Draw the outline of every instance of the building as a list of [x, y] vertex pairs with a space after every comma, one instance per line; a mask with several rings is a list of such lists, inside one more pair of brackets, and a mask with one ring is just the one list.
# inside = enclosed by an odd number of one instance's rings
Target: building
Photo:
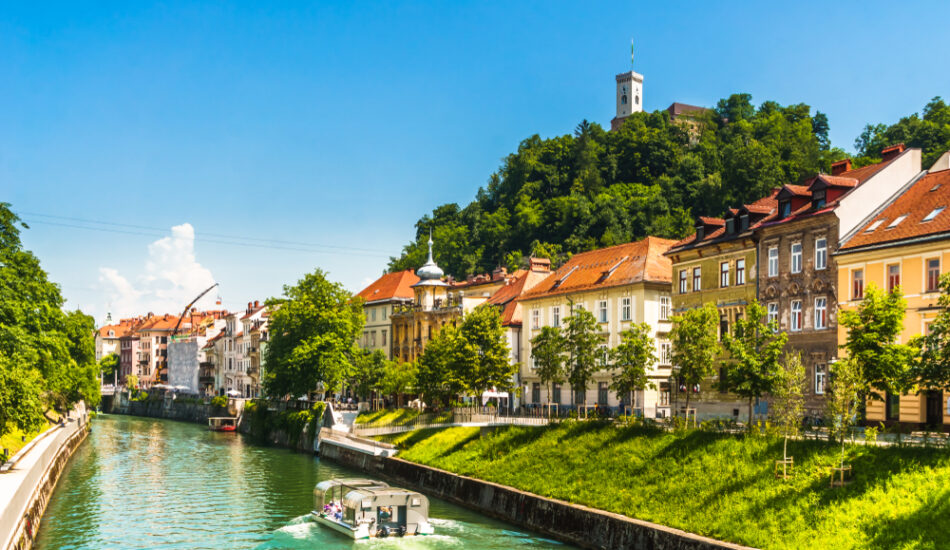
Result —
[[359, 343], [361, 348], [370, 352], [378, 350], [383, 352], [388, 359], [392, 359], [392, 314], [397, 307], [412, 304], [415, 294], [412, 286], [420, 281], [419, 277], [410, 270], [406, 270], [393, 273], [387, 273], [372, 283], [355, 296], [364, 300], [365, 327]]
[[[775, 189], [766, 197], [749, 204], [729, 210], [724, 218], [697, 217], [694, 234], [674, 244], [666, 253], [672, 263], [673, 291], [672, 297], [674, 314], [712, 303], [720, 313], [719, 333], [721, 337], [744, 312], [747, 305], [757, 299], [758, 263], [756, 230], [764, 223], [776, 218], [779, 189]], [[685, 401], [685, 391], [692, 391], [691, 404], [696, 404], [697, 417], [732, 416], [736, 419], [745, 409], [734, 395], [728, 393], [720, 383], [726, 372], [720, 368], [719, 374], [693, 388], [678, 384], [672, 398], [677, 403]]]
[[137, 377], [140, 375], [139, 348], [140, 337], [133, 331], [131, 331], [119, 338], [119, 361], [120, 376], [119, 385], [126, 385], [128, 376], [133, 375]]
[[456, 281], [451, 278], [444, 278], [444, 273], [433, 260], [432, 249], [433, 243], [430, 235], [428, 261], [416, 271], [419, 281], [412, 285], [413, 299], [411, 303], [394, 306], [394, 310], [391, 314], [392, 330], [392, 356], [395, 360], [403, 362], [413, 361], [420, 356], [428, 342], [447, 324], [455, 324], [466, 313], [485, 302], [497, 291], [507, 283], [508, 278], [506, 268], [498, 268], [493, 273], [467, 277], [465, 281]]
[[[758, 300], [767, 310], [769, 319], [775, 319], [788, 336], [787, 351], [801, 353], [809, 382], [806, 394], [806, 416], [816, 418], [823, 415], [828, 366], [838, 356], [837, 313], [839, 290], [835, 256], [841, 237], [849, 233], [880, 204], [920, 174], [920, 149], [904, 150], [903, 144], [883, 150], [881, 163], [852, 169], [850, 159], [833, 164], [832, 174], [818, 174], [797, 185], [784, 185], [777, 194], [778, 212], [758, 225], [757, 233], [758, 248], [757, 253], [761, 267], [757, 272]], [[724, 260], [719, 269], [720, 275], [719, 288], [730, 287], [729, 271], [738, 269]], [[741, 215], [726, 216], [727, 230], [741, 228], [744, 223]]]
[[[926, 174], [914, 180], [889, 199], [853, 230], [844, 235], [841, 246], [836, 254], [839, 304], [842, 309], [856, 308], [864, 296], [865, 289], [872, 284], [884, 290], [900, 287], [908, 303], [900, 342], [905, 343], [915, 336], [927, 333], [929, 325], [938, 314], [939, 278], [950, 266], [950, 214], [946, 210], [950, 203], [950, 152], [944, 154]], [[884, 401], [872, 400], [867, 405], [867, 420], [871, 422], [901, 422], [933, 427], [950, 424], [944, 391], [923, 391], [906, 395], [886, 395]], [[838, 344], [843, 346], [847, 337], [845, 330], [840, 327], [837, 333]]]
[[260, 368], [252, 372], [251, 365], [251, 353], [256, 353], [259, 366], [259, 351], [254, 349], [252, 331], [266, 322], [264, 315], [267, 309], [258, 301], [248, 302], [247, 308], [243, 311], [230, 313], [225, 319], [224, 335], [213, 342], [213, 349], [206, 351], [205, 363], [212, 363], [216, 371], [215, 377], [218, 384], [218, 393], [247, 398], [259, 397], [261, 387]]
[[111, 354], [119, 354], [120, 350], [120, 339], [131, 332], [142, 319], [135, 318], [121, 319], [119, 323], [112, 323], [111, 314], [107, 314], [106, 324], [96, 332], [95, 343], [95, 347], [96, 361], [99, 362], [105, 357]]
[[625, 119], [632, 114], [643, 111], [643, 76], [633, 70], [616, 75], [616, 115], [611, 121], [611, 130], [616, 130], [622, 126]]
[[639, 241], [574, 255], [569, 261], [526, 292], [518, 300], [526, 316], [521, 345], [521, 378], [525, 404], [530, 407], [550, 402], [570, 406], [570, 389], [555, 385], [550, 391], [537, 376], [531, 350], [531, 341], [543, 326], [561, 327], [574, 308], [583, 308], [593, 313], [600, 326], [603, 342], [603, 370], [597, 372], [588, 387], [575, 393], [575, 404], [617, 407], [623, 403], [609, 387], [613, 376], [606, 357], [608, 349], [620, 343], [621, 333], [635, 323], [647, 322], [657, 345], [656, 356], [660, 359], [648, 375], [658, 389], [637, 392], [632, 398], [625, 398], [623, 404], [639, 409], [648, 417], [669, 415], [668, 404], [671, 350], [667, 337], [672, 313], [671, 288], [671, 262], [664, 254], [674, 242], [654, 237]]
[[[515, 363], [520, 363], [522, 358], [523, 306], [518, 299], [550, 275], [550, 260], [545, 258], [535, 258], [531, 257], [527, 270], [518, 270], [506, 279], [506, 284], [493, 294], [481, 307], [493, 306], [498, 309], [505, 332], [506, 341], [510, 349], [510, 362]], [[522, 387], [520, 370], [515, 376], [513, 387]], [[521, 404], [518, 396], [514, 396], [508, 404], [512, 407], [517, 407]]]
[[159, 316], [149, 313], [143, 323], [134, 330], [139, 338], [136, 372], [141, 387], [146, 388], [158, 383], [167, 382], [161, 375], [161, 371], [167, 367], [167, 346], [169, 337], [178, 323], [178, 316], [166, 314]]

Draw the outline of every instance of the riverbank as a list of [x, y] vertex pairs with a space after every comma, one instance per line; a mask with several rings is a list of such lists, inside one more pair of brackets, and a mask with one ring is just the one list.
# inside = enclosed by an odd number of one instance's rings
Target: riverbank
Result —
[[0, 475], [0, 550], [27, 550], [31, 548], [48, 503], [62, 472], [76, 449], [86, 437], [89, 431], [88, 416], [81, 403], [64, 423], [50, 428], [32, 440], [3, 465]]
[[782, 440], [704, 432], [666, 433], [642, 427], [624, 427], [598, 422], [568, 422], [548, 427], [510, 427], [487, 432], [474, 427], [424, 430], [380, 438], [397, 445], [401, 459], [532, 493], [736, 543], [763, 548], [889, 548], [907, 546], [940, 547], [950, 534], [946, 518], [950, 489], [950, 453], [942, 449], [855, 446], [847, 448], [847, 461], [855, 468], [852, 482], [843, 488], [830, 488], [830, 467], [837, 462], [841, 447], [823, 442], [789, 441], [789, 454], [795, 456], [795, 475], [785, 482], [774, 477], [774, 461], [782, 457]]

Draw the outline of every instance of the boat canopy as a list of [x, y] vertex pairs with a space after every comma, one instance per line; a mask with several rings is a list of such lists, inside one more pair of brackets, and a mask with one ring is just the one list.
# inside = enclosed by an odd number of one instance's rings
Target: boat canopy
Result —
[[363, 478], [345, 478], [343, 479], [332, 479], [323, 481], [317, 484], [316, 489], [320, 491], [325, 492], [334, 487], [341, 486], [353, 488], [366, 487], [388, 487], [387, 483], [381, 481]]

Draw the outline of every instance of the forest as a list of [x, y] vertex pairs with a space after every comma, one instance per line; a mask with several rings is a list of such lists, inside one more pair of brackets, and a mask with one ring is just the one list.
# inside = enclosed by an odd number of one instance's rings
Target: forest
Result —
[[[850, 156], [845, 150], [830, 143], [828, 116], [806, 104], [782, 105], [768, 100], [755, 107], [750, 94], [733, 94], [705, 112], [673, 121], [666, 110], [631, 115], [617, 131], [608, 131], [596, 123], [581, 121], [572, 133], [544, 139], [535, 134], [520, 143], [516, 152], [509, 154], [468, 205], [446, 204], [421, 217], [416, 224], [416, 236], [388, 266], [389, 271], [418, 268], [425, 261], [427, 236], [432, 230], [436, 261], [448, 274], [458, 277], [490, 271], [496, 267], [520, 268], [528, 256], [548, 257], [557, 265], [575, 253], [636, 240], [648, 235], [679, 239], [691, 233], [695, 215], [720, 216], [726, 208], [756, 200], [777, 186], [800, 181], [820, 171], [828, 172], [832, 162]], [[922, 148], [925, 168], [950, 147], [950, 106], [937, 96], [918, 113], [911, 114], [892, 124], [868, 124], [855, 140], [853, 162], [857, 167], [878, 161], [883, 147], [898, 143]]]

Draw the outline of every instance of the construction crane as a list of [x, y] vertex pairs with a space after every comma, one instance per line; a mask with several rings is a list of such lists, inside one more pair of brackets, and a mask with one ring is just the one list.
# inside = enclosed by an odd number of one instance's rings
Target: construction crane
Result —
[[205, 290], [190, 302], [184, 309], [176, 324], [174, 329], [171, 334], [171, 337], [174, 337], [178, 332], [181, 325], [182, 321], [187, 313], [195, 303], [213, 289], [219, 285], [218, 283], [214, 283], [214, 284]]

